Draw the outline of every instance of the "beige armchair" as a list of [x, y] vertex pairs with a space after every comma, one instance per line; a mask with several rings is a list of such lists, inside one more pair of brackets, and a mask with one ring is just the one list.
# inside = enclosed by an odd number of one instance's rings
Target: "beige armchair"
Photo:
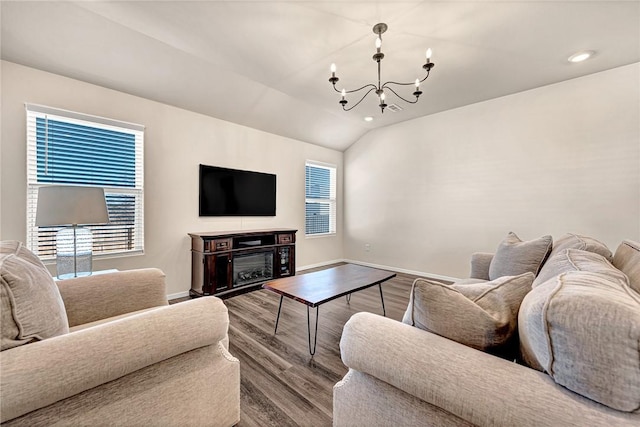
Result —
[[228, 315], [226, 306], [216, 297], [207, 297], [172, 305], [167, 304], [164, 275], [159, 269], [141, 269], [65, 280], [56, 282], [65, 305], [70, 332], [4, 350], [0, 354], [0, 385], [1, 419], [3, 426], [70, 425], [175, 426], [205, 425], [230, 426], [239, 422], [240, 391], [239, 362], [228, 353]]

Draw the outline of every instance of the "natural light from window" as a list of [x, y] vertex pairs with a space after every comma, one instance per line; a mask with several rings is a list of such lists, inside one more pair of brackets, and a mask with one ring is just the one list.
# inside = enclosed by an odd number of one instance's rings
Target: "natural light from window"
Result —
[[305, 236], [311, 236], [329, 235], [336, 233], [336, 166], [312, 161], [306, 161], [305, 184]]
[[93, 233], [93, 256], [141, 253], [144, 249], [143, 204], [143, 150], [144, 130], [143, 126], [41, 106], [27, 104], [27, 246], [44, 260], [55, 258], [55, 234], [63, 227], [55, 226], [39, 227], [35, 225], [38, 188], [45, 185], [63, 185], [103, 187], [109, 214], [109, 224], [87, 226]]

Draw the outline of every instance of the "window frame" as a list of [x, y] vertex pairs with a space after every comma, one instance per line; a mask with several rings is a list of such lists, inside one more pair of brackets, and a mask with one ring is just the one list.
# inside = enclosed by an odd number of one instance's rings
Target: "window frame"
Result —
[[[310, 160], [306, 160], [305, 165], [305, 238], [315, 238], [333, 236], [337, 234], [337, 165], [328, 163]], [[328, 199], [324, 198], [317, 198], [307, 197], [307, 167], [312, 167], [324, 169], [328, 169], [330, 172], [330, 194]], [[309, 233], [307, 229], [307, 206], [309, 203], [320, 204], [324, 204], [329, 206], [329, 231], [320, 233]]]
[[[48, 249], [41, 244], [46, 240], [38, 238], [40, 232], [53, 234], [62, 227], [39, 227], [35, 225], [38, 191], [39, 187], [51, 185], [70, 185], [99, 187], [104, 189], [108, 199], [120, 196], [133, 197], [134, 202], [132, 231], [134, 238], [118, 249], [104, 250], [97, 248], [94, 241], [93, 258], [107, 258], [140, 255], [144, 254], [144, 140], [145, 126], [137, 124], [34, 104], [25, 103], [26, 142], [27, 172], [26, 180], [27, 204], [26, 208], [27, 246], [43, 260], [47, 262], [55, 260], [55, 250]], [[79, 184], [73, 184], [38, 181], [38, 152], [37, 119], [43, 117], [53, 120], [105, 130], [127, 133], [134, 135], [134, 172], [135, 182], [133, 186], [101, 185], [93, 183]], [[103, 232], [105, 225], [85, 225], [86, 228]], [[126, 227], [113, 226], [112, 230], [125, 231]], [[55, 245], [55, 238], [51, 237], [49, 244]], [[115, 214], [110, 209], [110, 216]], [[39, 228], [46, 228], [42, 232]], [[130, 249], [123, 248], [130, 245]]]

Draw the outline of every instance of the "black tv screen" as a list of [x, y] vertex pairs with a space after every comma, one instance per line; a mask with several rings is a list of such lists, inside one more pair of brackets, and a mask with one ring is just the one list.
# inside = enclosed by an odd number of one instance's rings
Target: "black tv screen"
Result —
[[201, 163], [199, 177], [199, 216], [276, 216], [276, 175], [272, 174], [232, 169], [203, 165]]

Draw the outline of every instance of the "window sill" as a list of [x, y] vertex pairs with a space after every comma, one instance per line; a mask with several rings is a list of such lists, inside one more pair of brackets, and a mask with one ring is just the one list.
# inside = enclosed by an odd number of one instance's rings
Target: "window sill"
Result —
[[[93, 261], [97, 260], [110, 259], [122, 258], [136, 256], [140, 256], [144, 255], [144, 250], [140, 250], [138, 251], [133, 251], [125, 253], [95, 255], [92, 257]], [[47, 258], [41, 259], [44, 265], [56, 265], [56, 257], [51, 258]]]
[[310, 239], [320, 238], [327, 237], [334, 237], [338, 234], [335, 232], [330, 232], [332, 233], [327, 233], [309, 234], [305, 234], [305, 238]]

